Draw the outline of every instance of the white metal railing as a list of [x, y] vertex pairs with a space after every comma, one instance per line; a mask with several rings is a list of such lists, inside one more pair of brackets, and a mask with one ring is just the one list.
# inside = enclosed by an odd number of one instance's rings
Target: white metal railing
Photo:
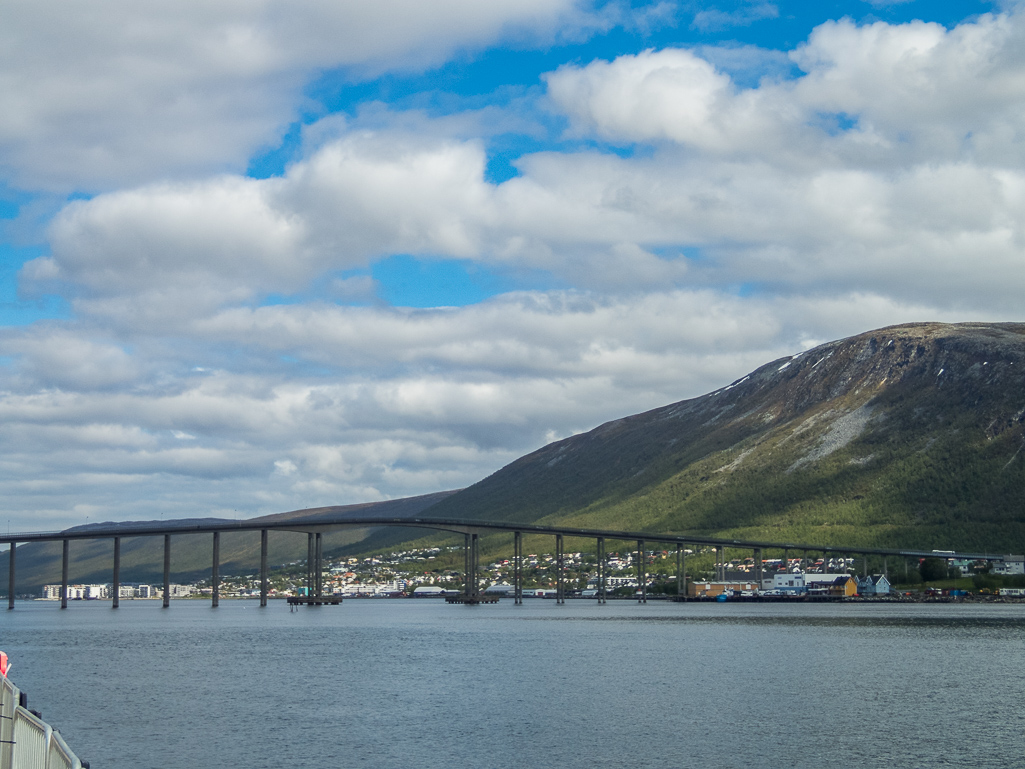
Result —
[[13, 725], [13, 737], [14, 745], [12, 767], [19, 769], [46, 769], [48, 748], [53, 728], [19, 705], [15, 711]]
[[59, 733], [39, 717], [20, 704], [21, 691], [8, 679], [0, 675], [0, 741], [0, 769], [83, 769], [83, 765], [67, 745]]
[[54, 731], [51, 736], [47, 760], [47, 769], [79, 769], [80, 763], [75, 755], [68, 747], [59, 733], [60, 732]]
[[19, 703], [20, 691], [8, 678], [0, 676], [0, 768], [7, 769], [12, 766], [13, 733], [14, 713]]

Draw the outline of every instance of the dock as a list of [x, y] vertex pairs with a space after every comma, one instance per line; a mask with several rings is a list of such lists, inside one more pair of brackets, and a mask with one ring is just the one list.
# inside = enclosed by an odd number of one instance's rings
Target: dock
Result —
[[445, 597], [446, 603], [453, 604], [475, 605], [482, 604], [494, 604], [499, 602], [499, 596], [477, 593], [468, 595], [467, 594], [451, 595]]
[[337, 605], [342, 603], [342, 596], [338, 595], [324, 595], [320, 596], [287, 596], [287, 604], [292, 608], [302, 605], [310, 606], [333, 605]]

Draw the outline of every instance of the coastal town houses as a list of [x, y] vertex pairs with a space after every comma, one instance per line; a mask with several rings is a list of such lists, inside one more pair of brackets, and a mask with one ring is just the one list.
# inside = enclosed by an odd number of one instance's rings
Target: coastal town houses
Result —
[[837, 575], [833, 574], [813, 574], [805, 575], [806, 591], [809, 596], [824, 595], [835, 597], [851, 597], [858, 594], [858, 583], [856, 579], [848, 574]]
[[861, 578], [858, 583], [858, 594], [864, 596], [872, 596], [889, 595], [891, 591], [891, 586], [889, 581], [885, 575], [879, 574], [865, 576]]
[[994, 561], [991, 571], [991, 574], [1008, 576], [1025, 574], [1025, 555], [1006, 555], [1000, 560]]

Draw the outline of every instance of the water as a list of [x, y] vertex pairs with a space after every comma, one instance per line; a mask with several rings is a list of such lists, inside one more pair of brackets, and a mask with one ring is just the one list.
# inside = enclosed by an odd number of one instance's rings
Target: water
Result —
[[217, 610], [202, 602], [178, 601], [164, 611], [157, 602], [76, 603], [61, 613], [52, 602], [25, 602], [0, 617], [0, 646], [13, 660], [12, 679], [29, 695], [29, 701], [95, 769], [174, 769], [292, 767], [452, 768], [573, 767], [998, 767], [1021, 766], [1025, 728], [1025, 605], [734, 604], [608, 603], [572, 601], [563, 606], [537, 598], [520, 606], [449, 606], [434, 600], [350, 600], [337, 607], [305, 608], [293, 614], [280, 602], [261, 610], [254, 602], [224, 601]]

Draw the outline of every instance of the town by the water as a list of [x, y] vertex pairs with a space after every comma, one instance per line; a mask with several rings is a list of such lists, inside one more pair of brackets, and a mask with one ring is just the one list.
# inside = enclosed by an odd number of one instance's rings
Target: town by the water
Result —
[[[982, 599], [1025, 599], [1025, 555], [1008, 554], [989, 562], [945, 558], [938, 550], [936, 558], [905, 560], [896, 569], [870, 574], [858, 573], [859, 558], [786, 559], [763, 559], [760, 571], [752, 557], [719, 563], [716, 577], [687, 578], [687, 599], [720, 601], [735, 600]], [[343, 598], [420, 598], [456, 595], [462, 590], [464, 576], [456, 569], [431, 568], [434, 562], [461, 549], [456, 546], [400, 551], [374, 556], [345, 558], [325, 563], [324, 593]], [[566, 597], [597, 598], [600, 579], [593, 553], [564, 553], [563, 569], [567, 585]], [[523, 597], [555, 598], [557, 562], [553, 553], [542, 553], [523, 556]], [[609, 597], [630, 599], [639, 594], [637, 552], [612, 553], [605, 564], [605, 587]], [[680, 598], [672, 568], [678, 553], [674, 550], [645, 552], [647, 578], [644, 593], [647, 599]], [[282, 565], [271, 572], [270, 599], [305, 595], [305, 560]], [[487, 585], [483, 592], [497, 597], [513, 594], [513, 561], [500, 558], [483, 567], [481, 577]], [[260, 594], [259, 574], [220, 577], [220, 598], [258, 598]], [[67, 600], [111, 600], [112, 584], [69, 584]], [[209, 578], [190, 583], [170, 585], [170, 599], [209, 598], [213, 590]], [[119, 588], [120, 599], [163, 599], [162, 585], [122, 583]], [[62, 584], [45, 584], [39, 599], [60, 601]], [[685, 557], [709, 555], [712, 550], [686, 550]]]

